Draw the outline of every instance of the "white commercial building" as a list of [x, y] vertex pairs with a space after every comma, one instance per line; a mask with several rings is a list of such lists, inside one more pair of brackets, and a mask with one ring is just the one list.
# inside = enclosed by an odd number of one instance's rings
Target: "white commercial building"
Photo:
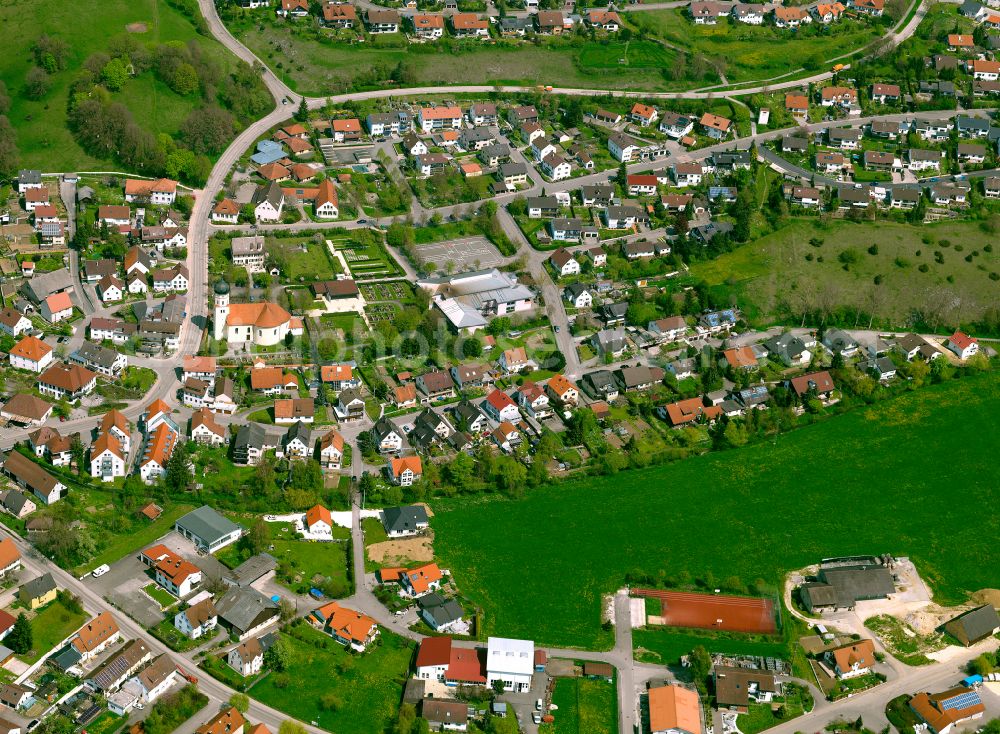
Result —
[[493, 683], [498, 680], [503, 682], [505, 690], [516, 692], [525, 692], [530, 690], [534, 668], [534, 645], [533, 641], [506, 638], [490, 637], [488, 641], [486, 668], [488, 687], [492, 687]]

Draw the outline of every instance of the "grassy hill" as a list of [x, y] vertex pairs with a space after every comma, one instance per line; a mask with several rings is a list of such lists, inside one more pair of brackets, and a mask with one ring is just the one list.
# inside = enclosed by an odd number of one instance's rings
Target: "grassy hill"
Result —
[[[118, 170], [112, 163], [94, 158], [81, 149], [66, 126], [67, 98], [70, 84], [90, 54], [106, 51], [112, 38], [126, 34], [143, 44], [194, 40], [205, 54], [228, 70], [235, 59], [215, 40], [198, 34], [192, 22], [182, 12], [163, 0], [83, 0], [69, 4], [58, 0], [10, 0], [0, 5], [0, 26], [6, 51], [0, 55], [0, 78], [6, 83], [12, 102], [9, 118], [16, 129], [22, 167], [39, 167], [46, 171], [84, 170]], [[182, 96], [175, 93], [149, 71], [132, 78], [110, 98], [127, 105], [139, 125], [154, 133], [175, 134], [181, 122], [201, 101], [197, 94]], [[66, 68], [52, 74], [49, 92], [39, 101], [28, 99], [23, 91], [26, 74], [35, 63], [31, 47], [42, 32], [63, 41], [71, 47]]]
[[[752, 318], [766, 324], [776, 318], [798, 318], [803, 308], [814, 311], [825, 308], [845, 314], [847, 326], [854, 325], [855, 309], [875, 313], [877, 322], [904, 327], [917, 314], [937, 329], [943, 324], [969, 323], [982, 319], [995, 304], [998, 282], [990, 276], [1000, 272], [1000, 252], [992, 243], [996, 236], [983, 223], [963, 221], [915, 226], [889, 222], [852, 223], [841, 220], [824, 224], [816, 218], [793, 218], [787, 226], [714, 260], [692, 264], [691, 276], [735, 293], [738, 303]], [[868, 318], [864, 315], [857, 324], [867, 328]]]
[[628, 570], [689, 572], [693, 578], [738, 576], [745, 584], [760, 578], [776, 586], [785, 573], [833, 555], [888, 553], [912, 557], [940, 603], [957, 603], [979, 588], [1000, 586], [1000, 555], [995, 540], [1000, 532], [1000, 515], [990, 510], [1000, 499], [1000, 467], [992, 456], [1000, 429], [996, 408], [1000, 399], [1000, 375], [990, 374], [932, 387], [778, 437], [776, 442], [686, 460], [677, 464], [576, 481], [534, 492], [521, 501], [480, 500], [434, 502], [435, 549], [442, 566], [452, 570], [461, 589], [484, 607], [488, 633], [531, 638], [540, 643], [565, 646], [611, 646], [611, 634], [600, 629], [600, 597], [620, 587]]

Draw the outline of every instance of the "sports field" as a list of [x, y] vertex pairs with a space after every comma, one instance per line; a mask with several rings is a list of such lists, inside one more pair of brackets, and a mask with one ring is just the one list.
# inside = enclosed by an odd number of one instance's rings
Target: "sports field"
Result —
[[[1000, 513], [982, 511], [1000, 501], [1000, 465], [995, 460], [996, 435], [1000, 435], [1000, 375], [990, 374], [937, 385], [777, 437], [775, 442], [688, 459], [676, 464], [575, 481], [533, 492], [520, 501], [465, 498], [434, 502], [435, 553], [441, 566], [450, 568], [468, 594], [483, 607], [486, 633], [534, 639], [539, 644], [609, 648], [613, 635], [600, 627], [601, 596], [620, 588], [629, 570], [674, 577], [686, 571], [695, 580], [739, 578], [746, 585], [759, 578], [776, 587], [786, 572], [834, 555], [888, 552], [912, 557], [940, 603], [958, 603], [974, 590], [1000, 587], [1000, 556], [994, 539], [1000, 534]], [[960, 481], [955, 478], [954, 467], [962, 467]], [[862, 532], [840, 532], [846, 525]]]
[[661, 602], [661, 615], [666, 626], [764, 634], [771, 634], [777, 631], [774, 603], [771, 599], [698, 593], [681, 592], [650, 589], [632, 589], [633, 596], [655, 598]]

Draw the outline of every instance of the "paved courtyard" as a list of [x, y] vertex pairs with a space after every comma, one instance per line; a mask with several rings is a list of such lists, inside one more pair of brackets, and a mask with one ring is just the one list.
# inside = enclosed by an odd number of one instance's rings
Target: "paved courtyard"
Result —
[[504, 259], [498, 249], [484, 237], [479, 236], [444, 242], [421, 245], [415, 249], [421, 262], [443, 271], [449, 262], [454, 265], [454, 272], [490, 268], [500, 265]]

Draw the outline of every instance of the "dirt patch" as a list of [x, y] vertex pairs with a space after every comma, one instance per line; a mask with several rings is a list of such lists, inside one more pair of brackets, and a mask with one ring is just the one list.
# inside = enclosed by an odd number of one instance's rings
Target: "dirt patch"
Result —
[[434, 560], [433, 547], [433, 536], [422, 537], [385, 541], [368, 546], [367, 551], [369, 557], [372, 561], [381, 565], [406, 565], [413, 562], [426, 562]]
[[550, 677], [577, 677], [579, 674], [579, 670], [572, 660], [557, 658], [549, 658], [546, 667], [546, 671]]
[[974, 593], [971, 600], [977, 604], [990, 604], [996, 608], [1000, 608], [1000, 589], [984, 589]]
[[134, 22], [126, 25], [126, 29], [129, 33], [133, 33], [138, 34], [147, 32], [148, 28], [147, 24], [142, 22]]

